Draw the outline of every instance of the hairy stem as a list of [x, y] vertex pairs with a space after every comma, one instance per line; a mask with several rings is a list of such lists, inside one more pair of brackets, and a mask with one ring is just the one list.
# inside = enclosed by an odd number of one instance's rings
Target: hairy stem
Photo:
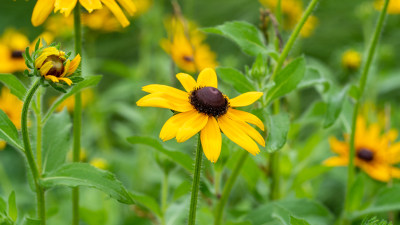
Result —
[[197, 204], [198, 194], [200, 182], [201, 167], [202, 159], [202, 148], [201, 144], [200, 135], [198, 135], [198, 141], [196, 153], [194, 172], [192, 187], [191, 197], [189, 214], [188, 225], [195, 225]]

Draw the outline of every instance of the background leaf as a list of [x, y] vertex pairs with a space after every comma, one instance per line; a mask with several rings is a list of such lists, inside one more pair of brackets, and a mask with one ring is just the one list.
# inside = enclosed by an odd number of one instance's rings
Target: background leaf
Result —
[[11, 219], [15, 222], [17, 219], [17, 209], [15, 193], [16, 192], [12, 191], [8, 199], [8, 214]]
[[23, 149], [21, 145], [21, 141], [19, 139], [18, 131], [14, 125], [8, 117], [6, 113], [0, 109], [0, 139], [2, 139], [13, 146], [16, 147], [21, 150]]
[[142, 194], [134, 193], [130, 193], [131, 198], [137, 203], [138, 203], [146, 207], [154, 213], [160, 218], [162, 218], [162, 212], [160, 208], [158, 203], [153, 197]]
[[271, 153], [283, 147], [286, 142], [288, 131], [289, 133], [290, 124], [289, 115], [285, 113], [279, 113], [281, 114], [273, 115], [268, 115], [266, 119], [267, 125], [267, 132], [266, 147], [267, 151]]
[[27, 91], [25, 86], [18, 80], [15, 75], [11, 74], [0, 74], [0, 82], [4, 83], [10, 90], [12, 94], [13, 94], [23, 101], [25, 97]]
[[345, 97], [348, 89], [347, 87], [346, 87], [339, 90], [338, 88], [332, 89], [328, 97], [328, 101], [327, 108], [324, 121], [323, 123], [323, 127], [325, 128], [329, 127], [335, 123], [341, 112], [344, 100]]
[[217, 67], [216, 72], [221, 80], [232, 85], [238, 92], [243, 93], [253, 91], [255, 90], [254, 86], [250, 83], [250, 81], [246, 78], [244, 74], [237, 70], [232, 68], [222, 67]]

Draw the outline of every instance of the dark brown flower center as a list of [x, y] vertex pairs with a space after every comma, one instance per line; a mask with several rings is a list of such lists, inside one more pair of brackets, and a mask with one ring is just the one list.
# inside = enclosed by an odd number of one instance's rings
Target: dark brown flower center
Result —
[[53, 66], [52, 67], [48, 72], [47, 74], [49, 75], [53, 75], [57, 77], [61, 76], [63, 74], [64, 70], [64, 64], [63, 60], [58, 57], [59, 56], [52, 55], [50, 56], [48, 56], [44, 62], [45, 63], [49, 61], [52, 62]]
[[186, 62], [193, 62], [194, 60], [193, 56], [190, 56], [184, 55], [183, 58]]
[[364, 148], [362, 148], [357, 151], [357, 157], [362, 160], [368, 162], [372, 161], [374, 158], [374, 154], [371, 150]]
[[202, 87], [204, 88], [199, 88], [192, 91], [189, 98], [190, 98], [190, 103], [194, 106], [196, 110], [202, 113], [206, 114], [210, 116], [220, 116], [226, 113], [228, 108], [228, 101], [226, 97], [217, 89], [213, 87]]
[[11, 58], [16, 59], [22, 59], [23, 57], [23, 51], [15, 50], [11, 52]]

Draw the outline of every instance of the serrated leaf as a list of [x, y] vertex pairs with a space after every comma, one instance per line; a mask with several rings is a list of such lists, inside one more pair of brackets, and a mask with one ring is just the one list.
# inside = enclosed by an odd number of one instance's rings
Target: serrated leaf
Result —
[[267, 128], [268, 134], [267, 132], [266, 147], [267, 151], [271, 153], [278, 150], [282, 148], [286, 142], [287, 136], [290, 126], [290, 124], [289, 115], [285, 113], [279, 113], [281, 114], [267, 116], [266, 123], [267, 121]]
[[250, 83], [250, 81], [246, 78], [244, 74], [237, 70], [232, 68], [223, 67], [219, 67], [216, 69], [216, 73], [217, 73], [219, 78], [225, 82], [226, 82], [232, 85], [238, 92], [243, 93], [253, 91], [255, 90], [254, 86]]
[[340, 114], [344, 100], [345, 97], [348, 90], [348, 86], [344, 88], [340, 89], [336, 88], [331, 90], [329, 94], [328, 99], [327, 108], [324, 121], [323, 123], [323, 127], [325, 128], [329, 127], [334, 124], [335, 120], [336, 121]]
[[90, 165], [86, 163], [71, 163], [63, 165], [56, 170], [44, 175], [40, 182], [45, 188], [49, 188], [57, 186], [66, 186], [71, 187], [84, 186], [94, 188], [104, 192], [112, 197], [122, 203], [128, 204], [132, 204], [133, 202], [129, 194], [125, 188], [120, 181], [116, 178], [114, 174], [108, 171], [101, 170]]
[[278, 73], [274, 80], [275, 85], [269, 90], [268, 90], [266, 99], [269, 104], [273, 100], [283, 96], [289, 93], [297, 88], [303, 77], [305, 73], [306, 69], [306, 65], [304, 57], [299, 57], [291, 62], [284, 68]]
[[133, 136], [135, 137], [131, 137], [127, 138], [128, 142], [132, 143], [133, 144], [144, 144], [152, 147], [156, 150], [164, 154], [170, 158], [173, 161], [177, 163], [188, 171], [191, 172], [193, 171], [193, 165], [194, 163], [190, 156], [181, 152], [173, 151], [167, 149], [162, 146], [159, 141], [153, 138], [147, 137]]
[[135, 193], [130, 193], [131, 198], [136, 202], [134, 203], [138, 203], [144, 206], [150, 210], [154, 213], [160, 218], [162, 218], [162, 212], [157, 201], [152, 197], [147, 195]]
[[234, 41], [245, 53], [253, 56], [257, 56], [259, 54], [268, 54], [268, 49], [264, 46], [262, 35], [260, 31], [253, 25], [243, 21], [235, 21], [231, 22], [227, 22], [221, 25], [215, 27], [205, 28], [201, 29], [206, 32], [218, 34], [228, 38]]
[[16, 200], [15, 193], [16, 192], [12, 191], [8, 199], [8, 214], [11, 219], [15, 222], [17, 219], [17, 211]]
[[20, 141], [17, 129], [5, 113], [5, 112], [0, 109], [0, 139], [2, 139], [13, 146], [19, 149], [23, 149]]
[[70, 136], [72, 124], [68, 112], [65, 110], [61, 112], [53, 114], [43, 128], [43, 151], [42, 155], [43, 167], [43, 171], [46, 173], [50, 172], [56, 169], [64, 163], [66, 158], [67, 153], [70, 149]]
[[13, 94], [23, 101], [25, 97], [27, 90], [26, 88], [14, 75], [10, 74], [0, 74], [0, 82], [4, 83], [10, 90], [12, 94]]

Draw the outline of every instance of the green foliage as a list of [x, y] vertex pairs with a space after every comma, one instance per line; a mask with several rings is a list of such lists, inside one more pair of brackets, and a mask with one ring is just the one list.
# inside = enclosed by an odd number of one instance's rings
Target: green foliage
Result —
[[271, 153], [276, 151], [282, 148], [286, 142], [288, 131], [289, 133], [290, 124], [289, 115], [286, 113], [279, 113], [281, 114], [272, 115], [268, 115], [266, 120], [267, 122], [267, 132], [266, 147], [267, 151]]
[[135, 193], [130, 193], [130, 196], [135, 202], [136, 203], [144, 206], [150, 210], [156, 215], [160, 218], [164, 217], [163, 216], [163, 214], [161, 210], [157, 201], [152, 197], [147, 195]]
[[18, 149], [22, 149], [21, 144], [21, 142], [19, 138], [18, 132], [16, 128], [12, 122], [10, 120], [5, 112], [0, 109], [0, 139], [6, 140], [5, 141]]
[[346, 86], [345, 88], [339, 89], [340, 88], [335, 88], [331, 89], [331, 93], [329, 93], [327, 103], [327, 108], [323, 125], [326, 128], [334, 124], [334, 123], [340, 115], [342, 108], [348, 89]]
[[380, 220], [375, 217], [371, 218], [368, 218], [370, 219], [366, 218], [364, 219], [361, 225], [390, 225], [393, 223], [389, 222], [388, 222], [384, 220]]
[[251, 83], [241, 72], [235, 69], [231, 68], [221, 67], [216, 68], [216, 72], [221, 80], [228, 83], [234, 87], [238, 92], [243, 93], [253, 91], [255, 90], [254, 86]]
[[25, 86], [12, 74], [0, 74], [0, 82], [4, 83], [10, 90], [12, 94], [13, 94], [23, 101], [25, 97], [27, 91]]

